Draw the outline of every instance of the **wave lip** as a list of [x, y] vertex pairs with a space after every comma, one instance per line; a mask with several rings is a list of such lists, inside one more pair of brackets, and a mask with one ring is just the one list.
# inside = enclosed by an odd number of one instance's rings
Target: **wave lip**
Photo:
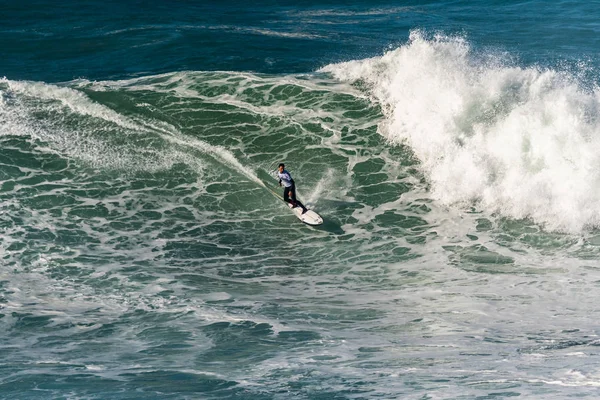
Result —
[[476, 53], [465, 38], [437, 35], [428, 37], [423, 31], [412, 31], [407, 44], [374, 58], [329, 65], [321, 69], [340, 80], [354, 83], [366, 89], [375, 101], [381, 104], [385, 117], [378, 131], [392, 143], [408, 143], [419, 158], [431, 184], [433, 196], [445, 205], [475, 205], [490, 212], [518, 219], [528, 218], [550, 230], [576, 232], [600, 226], [600, 152], [600, 92], [597, 87], [586, 87], [575, 72], [516, 66], [506, 55]]

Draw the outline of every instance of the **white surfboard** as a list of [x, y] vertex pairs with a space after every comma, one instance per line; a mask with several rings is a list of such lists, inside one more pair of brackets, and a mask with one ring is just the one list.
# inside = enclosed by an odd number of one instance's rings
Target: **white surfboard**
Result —
[[315, 211], [308, 209], [304, 214], [301, 207], [293, 207], [290, 203], [286, 203], [289, 207], [300, 220], [305, 223], [312, 226], [321, 225], [323, 221], [322, 217], [318, 215]]

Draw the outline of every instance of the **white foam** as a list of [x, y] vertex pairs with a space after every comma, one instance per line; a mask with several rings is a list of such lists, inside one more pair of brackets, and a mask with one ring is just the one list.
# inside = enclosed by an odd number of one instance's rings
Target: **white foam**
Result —
[[392, 143], [407, 142], [419, 158], [432, 186], [433, 197], [447, 205], [476, 203], [483, 209], [514, 218], [531, 218], [549, 229], [577, 232], [592, 226], [600, 226], [600, 154], [596, 150], [600, 145], [600, 91], [596, 88], [586, 88], [573, 73], [534, 67], [514, 67], [505, 57], [486, 54], [476, 54], [464, 38], [440, 36], [428, 37], [422, 32], [414, 31], [406, 45], [375, 58], [332, 65], [322, 68], [340, 80], [365, 83], [371, 96], [382, 105], [385, 119], [379, 126], [379, 132]]
[[117, 125], [128, 129], [135, 130], [140, 129], [137, 125], [121, 115], [107, 107], [91, 100], [83, 93], [66, 87], [62, 87], [41, 82], [15, 81], [4, 79], [2, 82], [7, 84], [10, 91], [17, 95], [22, 95], [34, 98], [37, 100], [51, 100], [58, 101], [63, 105], [67, 107], [75, 113], [94, 117], [115, 123]]
[[[410, 7], [380, 7], [376, 8], [370, 8], [342, 9], [336, 8], [332, 9], [302, 10], [294, 10], [289, 14], [302, 17], [350, 17], [373, 16], [389, 16], [393, 14], [405, 13], [414, 10]], [[322, 19], [315, 22], [323, 23]]]
[[551, 385], [563, 386], [568, 387], [600, 387], [600, 375], [596, 370], [592, 373], [585, 373], [581, 371], [577, 370], [568, 370], [564, 372], [563, 377], [553, 380], [547, 380], [543, 379], [535, 380], [530, 381], [534, 383], [541, 382]]
[[326, 190], [333, 185], [335, 178], [335, 172], [333, 168], [328, 168], [323, 176], [319, 180], [310, 194], [307, 200], [307, 203], [312, 203], [316, 202], [320, 198], [321, 198]]
[[[140, 120], [122, 115], [105, 106], [92, 101], [84, 93], [74, 89], [38, 82], [13, 81], [5, 79], [0, 82], [7, 86], [7, 92], [19, 99], [18, 104], [8, 105], [0, 102], [0, 117], [6, 117], [8, 128], [0, 130], [0, 134], [19, 134], [54, 143], [58, 150], [93, 164], [128, 170], [152, 170], [167, 169], [177, 162], [182, 161], [198, 170], [202, 169], [202, 162], [188, 150], [197, 150], [210, 156], [232, 167], [252, 181], [264, 185], [251, 169], [242, 165], [230, 151], [221, 146], [214, 146], [202, 140], [186, 137], [173, 126], [163, 121]], [[76, 130], [63, 127], [59, 124], [56, 128], [53, 121], [46, 121], [48, 125], [43, 127], [32, 117], [28, 118], [27, 113], [53, 108], [56, 102], [66, 107], [76, 115], [90, 116], [116, 125], [122, 134], [134, 134], [144, 136], [154, 134], [175, 145], [171, 148], [158, 150], [142, 148], [115, 146], [104, 138], [80, 135]], [[36, 104], [41, 100], [50, 100], [50, 104]], [[23, 97], [30, 97], [33, 101], [23, 101]], [[182, 152], [177, 147], [183, 148]]]

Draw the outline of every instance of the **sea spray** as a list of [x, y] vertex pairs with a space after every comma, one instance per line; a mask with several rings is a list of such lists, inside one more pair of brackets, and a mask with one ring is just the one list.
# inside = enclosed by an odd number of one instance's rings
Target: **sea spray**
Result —
[[392, 143], [407, 143], [415, 153], [431, 184], [432, 196], [443, 204], [465, 206], [473, 204], [486, 211], [518, 219], [529, 218], [551, 230], [575, 232], [600, 225], [600, 152], [600, 94], [596, 88], [588, 88], [572, 73], [533, 66], [517, 67], [500, 55], [476, 53], [465, 38], [440, 35], [429, 36], [420, 31], [412, 31], [408, 43], [379, 57], [330, 65], [322, 69], [340, 80], [362, 84], [375, 101], [381, 104], [386, 119], [379, 124], [379, 132]]

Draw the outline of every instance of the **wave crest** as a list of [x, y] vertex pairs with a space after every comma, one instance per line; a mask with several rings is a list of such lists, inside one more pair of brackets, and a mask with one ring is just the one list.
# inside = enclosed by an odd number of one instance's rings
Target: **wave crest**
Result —
[[465, 38], [440, 35], [429, 37], [421, 31], [413, 31], [407, 44], [374, 58], [330, 65], [321, 70], [343, 81], [360, 82], [381, 105], [386, 119], [379, 125], [379, 132], [392, 143], [407, 142], [419, 158], [431, 184], [433, 196], [446, 205], [475, 204], [482, 209], [514, 218], [530, 218], [551, 230], [575, 232], [600, 225], [600, 154], [597, 150], [600, 145], [600, 103], [598, 87], [585, 87], [577, 74], [558, 70], [515, 66], [508, 56], [495, 54], [477, 54]]

